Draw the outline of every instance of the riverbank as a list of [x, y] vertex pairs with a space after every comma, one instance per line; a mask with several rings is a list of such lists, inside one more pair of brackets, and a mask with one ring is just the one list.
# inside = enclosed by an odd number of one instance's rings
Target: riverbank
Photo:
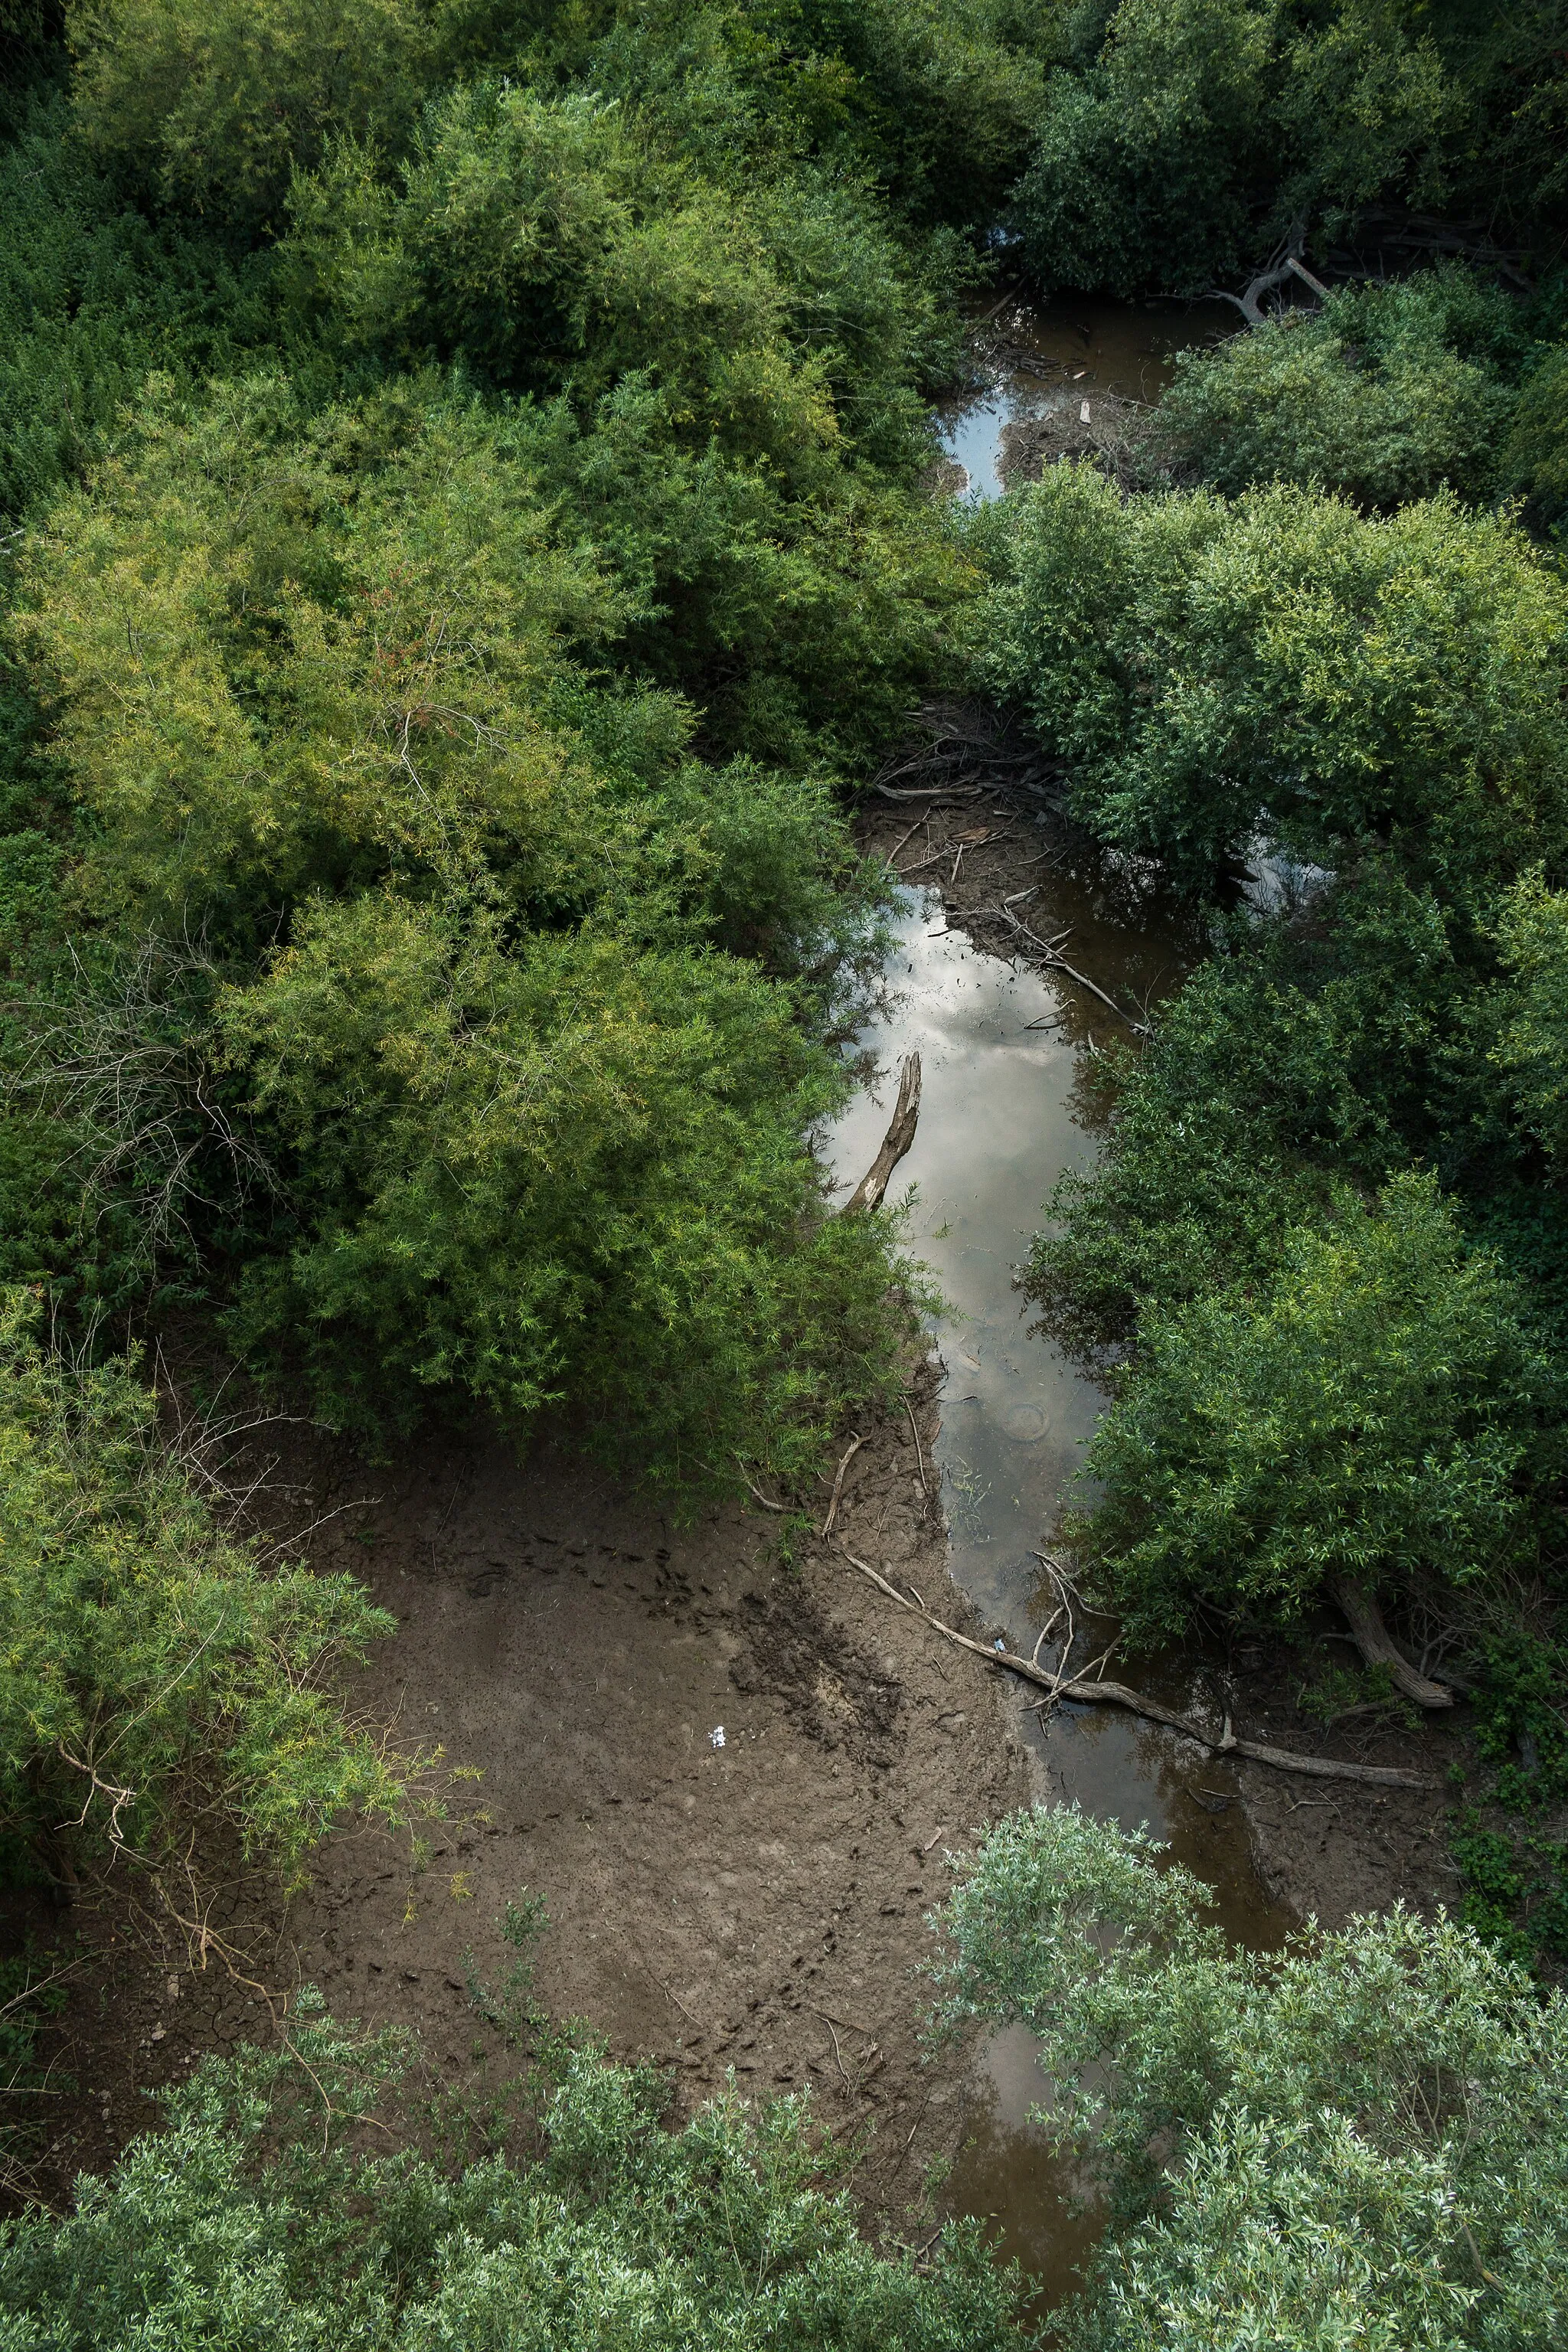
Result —
[[[896, 2235], [921, 2221], [927, 2168], [951, 2163], [963, 2128], [970, 2057], [922, 2053], [924, 1916], [946, 1888], [944, 1858], [1030, 1795], [1006, 1687], [935, 1644], [819, 1543], [782, 1563], [774, 1516], [725, 1508], [684, 1529], [560, 1447], [542, 1446], [527, 1464], [480, 1438], [416, 1447], [393, 1473], [370, 1469], [325, 1437], [284, 1426], [270, 1482], [274, 1529], [323, 1520], [307, 1547], [314, 1565], [353, 1569], [399, 1624], [347, 1696], [399, 1746], [440, 1750], [427, 1782], [444, 1814], [418, 1827], [427, 1853], [411, 1864], [408, 1839], [340, 1833], [317, 1856], [310, 1887], [284, 1909], [230, 1891], [205, 1916], [229, 1956], [152, 1906], [105, 1900], [69, 1917], [84, 1953], [47, 2039], [62, 2084], [40, 2178], [56, 2197], [158, 2119], [152, 2095], [210, 2052], [270, 2038], [300, 1985], [316, 1984], [338, 2015], [416, 2030], [451, 2093], [481, 2101], [491, 2080], [468, 1981], [500, 1978], [509, 1958], [497, 1926], [508, 1899], [542, 1896], [550, 1922], [536, 1942], [536, 1997], [555, 2018], [579, 2017], [621, 2057], [646, 2057], [671, 2069], [677, 2107], [689, 2112], [727, 2079], [755, 2095], [805, 2090], [837, 2135], [865, 2138], [853, 2182], [868, 2223]], [[908, 1411], [865, 1429], [844, 1481], [836, 1529], [965, 1612], [948, 1580], [942, 1514], [930, 1468], [936, 1371], [915, 1364]], [[807, 1500], [820, 1527], [830, 1488]]]

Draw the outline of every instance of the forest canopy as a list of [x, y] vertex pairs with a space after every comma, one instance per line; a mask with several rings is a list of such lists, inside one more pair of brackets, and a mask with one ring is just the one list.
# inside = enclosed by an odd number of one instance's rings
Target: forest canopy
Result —
[[[846, 1052], [885, 953], [889, 874], [856, 850], [853, 805], [925, 698], [989, 697], [1061, 782], [1063, 824], [1109, 889], [1170, 893], [1195, 952], [1139, 1047], [1098, 1052], [1085, 1078], [1103, 1148], [1046, 1203], [1026, 1287], [1110, 1392], [1070, 1540], [1131, 1641], [1300, 1627], [1341, 1580], [1468, 1692], [1489, 1786], [1538, 1830], [1567, 1791], [1560, 1369], [1568, 1345], [1568, 19], [1559, 0], [12, 0], [0, 16], [0, 1440], [6, 1659], [0, 1847], [14, 1874], [156, 1867], [204, 1826], [285, 1885], [343, 1814], [405, 1820], [416, 1769], [342, 1714], [333, 1676], [391, 1629], [360, 1586], [263, 1555], [180, 1451], [137, 1339], [184, 1310], [260, 1385], [383, 1459], [423, 1424], [479, 1417], [521, 1446], [544, 1417], [678, 1500], [808, 1486], [835, 1432], [899, 1388], [921, 1288], [892, 1212], [843, 1218], [813, 1140], [852, 1084]], [[1061, 2329], [1082, 2347], [1208, 2345], [1222, 2311], [1263, 2342], [1405, 2344], [1542, 2347], [1562, 2340], [1563, 2009], [1525, 1974], [1568, 1958], [1568, 1897], [1468, 1873], [1464, 1920], [1363, 1919], [1264, 1959], [1230, 1952], [1148, 1843], [1057, 1812], [999, 1826], [959, 1874], [939, 1987], [948, 2022], [1023, 2021], [1047, 2040], [1058, 2107], [1114, 2208], [1108, 2249]], [[281, 2051], [213, 2063], [74, 2208], [0, 2231], [0, 2330], [21, 2349], [216, 2334], [237, 2342], [795, 2344], [968, 2352], [1028, 2340], [1019, 2288], [962, 2227], [917, 2259], [862, 2241], [806, 2110], [725, 2100], [670, 2132], [666, 2085], [564, 2036], [524, 2156], [353, 2138], [397, 2066], [305, 2003]], [[1228, 300], [1237, 331], [1184, 358], [1120, 471], [1069, 459], [984, 510], [939, 494], [932, 403], [965, 369], [965, 318], [1008, 294]]]

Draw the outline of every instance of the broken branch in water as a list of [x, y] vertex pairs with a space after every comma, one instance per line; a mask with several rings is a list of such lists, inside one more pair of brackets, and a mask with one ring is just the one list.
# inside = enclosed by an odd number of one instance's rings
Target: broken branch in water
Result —
[[1384, 1667], [1398, 1691], [1426, 1709], [1447, 1708], [1455, 1704], [1454, 1693], [1448, 1687], [1430, 1680], [1402, 1655], [1387, 1631], [1375, 1601], [1365, 1588], [1344, 1577], [1335, 1575], [1325, 1578], [1325, 1589], [1344, 1615], [1362, 1656], [1369, 1665]]
[[1222, 289], [1211, 289], [1211, 297], [1236, 304], [1251, 325], [1259, 326], [1266, 322], [1261, 305], [1264, 295], [1279, 290], [1292, 275], [1323, 300], [1329, 299], [1329, 289], [1306, 268], [1301, 257], [1304, 242], [1304, 224], [1298, 222], [1292, 227], [1284, 247], [1277, 250], [1278, 257], [1273, 265], [1256, 274], [1240, 294]]
[[1029, 942], [1042, 956], [1047, 968], [1060, 971], [1098, 998], [1139, 1036], [1147, 1036], [1150, 1024], [1138, 1021], [1095, 982], [1063, 959], [1053, 943], [1042, 940], [1017, 919], [1005, 903], [998, 908], [973, 909], [967, 919], [987, 917], [1003, 921], [1018, 937]]
[[920, 1054], [910, 1054], [903, 1062], [895, 1112], [875, 1160], [842, 1211], [845, 1216], [875, 1210], [880, 1204], [894, 1169], [909, 1150], [915, 1138], [921, 1104], [921, 1069]]
[[843, 1557], [898, 1605], [922, 1619], [951, 1643], [1043, 1688], [1050, 1698], [1115, 1706], [1172, 1728], [1215, 1752], [1234, 1755], [1307, 1776], [1345, 1780], [1381, 1786], [1428, 1790], [1439, 1786], [1432, 1778], [1394, 1767], [1370, 1766], [1278, 1749], [1235, 1737], [1227, 1721], [1218, 1737], [1182, 1715], [1118, 1683], [1076, 1679], [1065, 1681], [1014, 1654], [984, 1645], [959, 1633], [902, 1596], [883, 1576], [840, 1546]]

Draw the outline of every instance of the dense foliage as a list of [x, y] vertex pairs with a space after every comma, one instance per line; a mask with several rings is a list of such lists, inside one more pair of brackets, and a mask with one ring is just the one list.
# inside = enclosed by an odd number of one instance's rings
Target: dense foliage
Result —
[[[251, 1370], [383, 1449], [432, 1412], [481, 1409], [516, 1438], [546, 1409], [670, 1487], [806, 1473], [849, 1405], [891, 1389], [910, 1287], [889, 1217], [837, 1220], [808, 1136], [847, 1083], [837, 1050], [875, 961], [885, 879], [854, 855], [844, 799], [932, 686], [995, 691], [1068, 771], [1073, 814], [1128, 875], [1160, 875], [1204, 909], [1213, 947], [1137, 1056], [1103, 1057], [1104, 1156], [1058, 1190], [1029, 1278], [1059, 1329], [1118, 1366], [1078, 1539], [1103, 1590], [1151, 1636], [1203, 1613], [1298, 1624], [1331, 1571], [1462, 1627], [1484, 1754], [1521, 1805], [1568, 1786], [1555, 1576], [1561, 1357], [1568, 1339], [1568, 608], [1548, 541], [1568, 506], [1560, 253], [1568, 218], [1568, 34], [1560, 0], [68, 0], [1, 20], [0, 1238], [6, 1837], [58, 1877], [111, 1853], [150, 1866], [195, 1822], [289, 1875], [336, 1812], [399, 1810], [397, 1769], [331, 1706], [326, 1671], [384, 1628], [355, 1586], [262, 1564], [163, 1449], [142, 1375], [103, 1351], [107, 1319], [200, 1299]], [[1458, 1928], [1395, 1917], [1249, 1962], [1198, 1926], [1191, 1885], [1075, 1817], [1037, 1816], [994, 1836], [953, 1906], [950, 2013], [1026, 2017], [1067, 2087], [1102, 2067], [1095, 2140], [1121, 2221], [1077, 2340], [1196, 2347], [1240, 2311], [1265, 2340], [1445, 2346], [1544, 2346], [1562, 2337], [1562, 2016]], [[18, 2223], [0, 2245], [0, 2330], [19, 2347], [181, 2341], [980, 2347], [1016, 2340], [1014, 2288], [956, 2231], [924, 2270], [861, 2245], [802, 2111], [721, 2105], [669, 2135], [652, 2078], [564, 2054], [536, 2161], [449, 2168], [331, 2131], [365, 2112], [384, 2063], [307, 2015], [283, 2054], [211, 2068], [65, 2221]], [[1317, 259], [1394, 232], [1480, 260], [1352, 289], [1187, 362], [1142, 447], [1147, 496], [1072, 466], [967, 522], [926, 494], [931, 397], [958, 361], [958, 299], [1009, 252], [1044, 289], [1233, 289], [1288, 241]], [[1523, 1877], [1492, 1829], [1460, 1838], [1474, 1919], [1503, 1936]], [[1244, 861], [1283, 883], [1272, 911], [1234, 903]]]
[[985, 2256], [977, 2223], [949, 2228], [928, 2265], [877, 2254], [861, 2238], [804, 2099], [752, 2108], [729, 2094], [674, 2133], [663, 2127], [668, 2087], [654, 2070], [616, 2067], [581, 2046], [558, 2053], [535, 2159], [519, 2164], [496, 2154], [449, 2170], [412, 2148], [388, 2155], [385, 2121], [367, 2154], [363, 2119], [395, 2102], [398, 2049], [358, 2041], [320, 2014], [306, 1994], [283, 2052], [208, 2061], [192, 2083], [168, 2095], [165, 2126], [134, 2143], [108, 2179], [83, 2179], [68, 2216], [8, 2224], [0, 2249], [0, 2328], [19, 2352], [105, 2352], [151, 2341], [212, 2341], [300, 2352], [344, 2344], [405, 2352], [437, 2342], [505, 2345], [519, 2352], [590, 2352], [633, 2343], [649, 2352], [995, 2352], [1024, 2342], [1017, 2284]]
[[1476, 1583], [1532, 1561], [1561, 1451], [1550, 1433], [1562, 1410], [1549, 1363], [1522, 1329], [1521, 1309], [1487, 1254], [1467, 1255], [1460, 1232], [1428, 1176], [1394, 1178], [1370, 1213], [1347, 1188], [1320, 1225], [1286, 1229], [1267, 1278], [1255, 1287], [1216, 1288], [1175, 1309], [1144, 1314], [1136, 1368], [1097, 1431], [1085, 1466], [1103, 1491], [1082, 1532], [1136, 1635], [1177, 1633], [1205, 1601], [1290, 1621], [1313, 1605], [1326, 1579], [1346, 1577], [1371, 1591]]
[[1236, 1952], [1202, 1916], [1208, 1891], [1146, 1839], [1062, 1807], [1014, 1817], [989, 1832], [942, 1915], [949, 1943], [937, 1978], [946, 2021], [1024, 2021], [1037, 2034], [1053, 2098], [1038, 2122], [1099, 2178], [1113, 2220], [1084, 2294], [1064, 2316], [1063, 2341], [1099, 2352], [1205, 2352], [1218, 2342], [1338, 2348], [1375, 2344], [1443, 2351], [1546, 2352], [1568, 2326], [1568, 2270], [1560, 2216], [1568, 2184], [1568, 2008], [1447, 1916], [1355, 1918], [1332, 1935], [1308, 1929], [1274, 1955]]
[[1157, 436], [1167, 458], [1232, 496], [1267, 478], [1332, 486], [1367, 506], [1388, 509], [1448, 487], [1466, 499], [1482, 499], [1512, 479], [1507, 441], [1518, 399], [1512, 378], [1524, 359], [1519, 299], [1451, 264], [1386, 284], [1370, 282], [1332, 291], [1321, 307], [1288, 310], [1213, 350], [1179, 354], [1176, 379], [1159, 404]]
[[1041, 736], [1073, 763], [1074, 808], [1104, 842], [1158, 861], [1180, 886], [1205, 890], [1262, 835], [1304, 861], [1338, 868], [1357, 853], [1393, 853], [1404, 875], [1460, 912], [1481, 909], [1497, 883], [1537, 859], [1561, 856], [1568, 812], [1568, 721], [1563, 693], [1567, 607], [1562, 580], [1508, 518], [1472, 512], [1442, 495], [1382, 517], [1362, 515], [1343, 498], [1279, 486], [1248, 489], [1233, 502], [1202, 491], [1127, 501], [1092, 467], [1061, 466], [1011, 504], [1000, 526], [1000, 580], [985, 609], [985, 664], [999, 688], [1025, 706]]
[[393, 1624], [349, 1578], [261, 1562], [254, 1548], [223, 1533], [199, 1485], [161, 1439], [154, 1400], [123, 1359], [74, 1370], [39, 1348], [35, 1302], [15, 1290], [0, 1295], [0, 1836], [63, 1883], [110, 1862], [158, 1868], [196, 1827], [287, 1875], [345, 1809], [396, 1819], [406, 1804], [395, 1767], [372, 1736], [346, 1725], [331, 1684], [334, 1664], [355, 1660]]
[[[1549, 1169], [1558, 1071], [1556, 896], [1568, 810], [1562, 577], [1514, 520], [1438, 497], [1363, 512], [1331, 485], [1170, 490], [1128, 500], [1093, 469], [1062, 467], [975, 528], [994, 570], [984, 660], [1069, 769], [1073, 806], [1095, 835], [1211, 905], [1214, 952], [1163, 1014], [1147, 1051], [1103, 1069], [1108, 1146], [1094, 1171], [1063, 1179], [1031, 1259], [1030, 1282], [1058, 1329], [1089, 1352], [1128, 1347], [1089, 1467], [1102, 1486], [1077, 1532], [1100, 1583], [1145, 1634], [1176, 1630], [1194, 1608], [1297, 1623], [1334, 1573], [1476, 1627], [1513, 1615], [1555, 1550], [1557, 1372], [1568, 1234]], [[1283, 900], [1262, 915], [1225, 908], [1229, 875], [1267, 853], [1282, 878]]]
[[[24, 516], [8, 646], [9, 775], [0, 949], [12, 980], [0, 1041], [0, 1268], [79, 1308], [205, 1294], [258, 1370], [302, 1378], [319, 1412], [381, 1444], [432, 1405], [481, 1402], [514, 1431], [559, 1403], [653, 1476], [685, 1486], [732, 1479], [738, 1453], [787, 1473], [805, 1465], [845, 1402], [891, 1380], [900, 1330], [889, 1221], [833, 1222], [805, 1136], [845, 1084], [832, 1046], [875, 952], [879, 886], [854, 857], [832, 787], [940, 670], [944, 616], [973, 575], [917, 484], [929, 444], [921, 386], [949, 362], [963, 226], [1015, 160], [1032, 69], [974, 19], [874, 10], [802, 71], [793, 26], [673, 12], [663, 25], [443, 7], [195, 9], [152, 0], [73, 13], [71, 110], [41, 80], [9, 161], [26, 196], [8, 257], [17, 399], [8, 482]], [[957, 190], [931, 177], [959, 100], [977, 177]]]
[[1371, 208], [1444, 208], [1491, 221], [1496, 233], [1557, 249], [1568, 203], [1563, 133], [1568, 105], [1560, 0], [1506, 8], [1474, 0], [1438, 9], [1361, 0], [1303, 6], [1289, 0], [1125, 0], [1062, 11], [1060, 47], [1046, 89], [1033, 156], [1014, 199], [1026, 257], [1044, 285], [1196, 293], [1236, 278], [1292, 230], [1312, 241], [1340, 238]]

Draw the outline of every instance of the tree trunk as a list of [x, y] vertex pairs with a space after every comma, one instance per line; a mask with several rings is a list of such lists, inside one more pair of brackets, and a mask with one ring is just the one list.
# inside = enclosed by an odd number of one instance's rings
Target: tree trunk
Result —
[[1385, 1666], [1396, 1689], [1426, 1710], [1447, 1708], [1455, 1704], [1453, 1691], [1424, 1676], [1397, 1649], [1384, 1622], [1375, 1601], [1364, 1588], [1345, 1577], [1331, 1576], [1325, 1580], [1326, 1589], [1345, 1617], [1363, 1660], [1370, 1665]]

